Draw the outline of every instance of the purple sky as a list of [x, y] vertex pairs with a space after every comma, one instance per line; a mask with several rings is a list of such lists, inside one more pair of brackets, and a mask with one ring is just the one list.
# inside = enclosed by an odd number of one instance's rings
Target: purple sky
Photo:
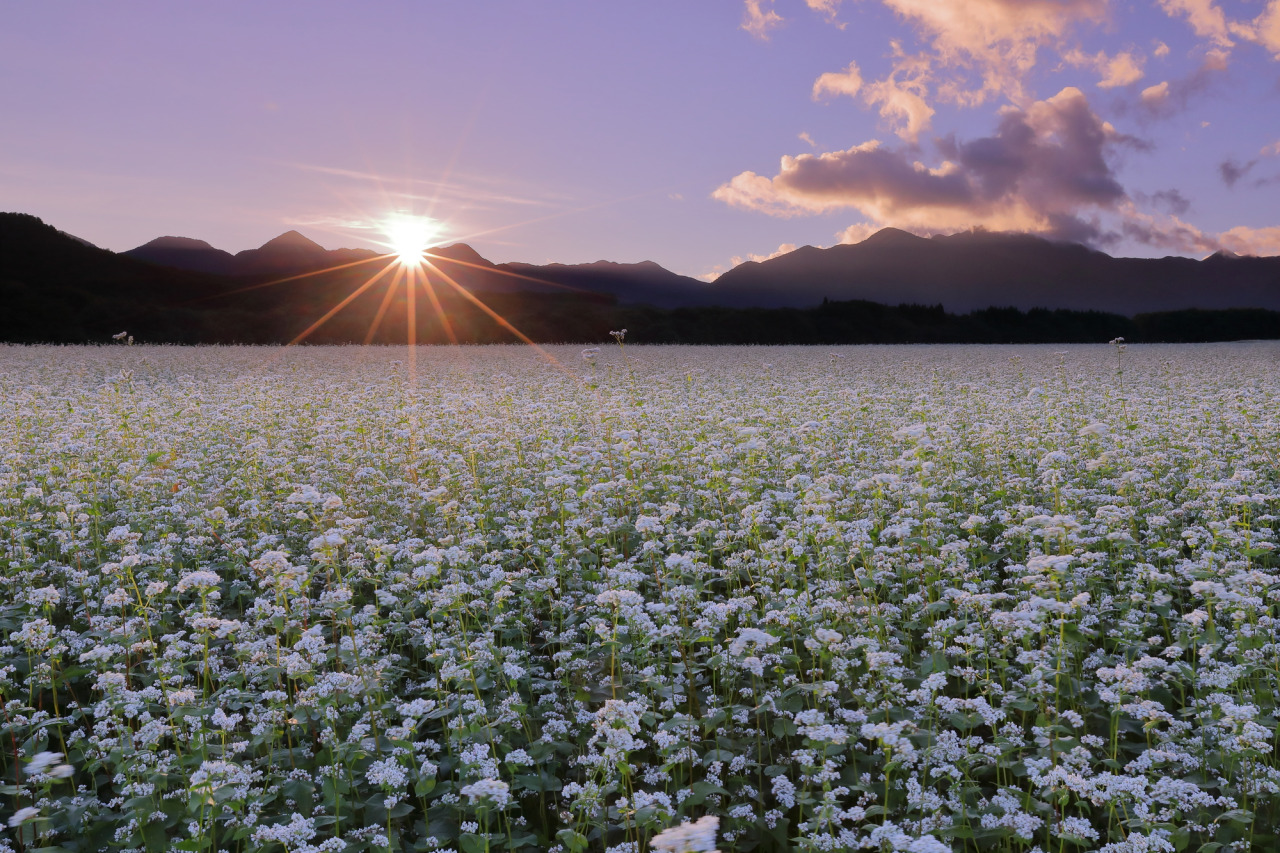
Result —
[[701, 0], [395, 3], [275, 2], [9, 3], [0, 35], [0, 209], [28, 212], [106, 248], [123, 251], [162, 235], [195, 236], [234, 253], [294, 227], [328, 247], [374, 245], [379, 221], [398, 210], [440, 219], [444, 241], [465, 240], [494, 261], [655, 261], [681, 273], [706, 276], [791, 245], [833, 245], [890, 224], [926, 234], [986, 226], [1083, 240], [1114, 254], [1202, 256], [1219, 248], [1280, 255], [1280, 0]]

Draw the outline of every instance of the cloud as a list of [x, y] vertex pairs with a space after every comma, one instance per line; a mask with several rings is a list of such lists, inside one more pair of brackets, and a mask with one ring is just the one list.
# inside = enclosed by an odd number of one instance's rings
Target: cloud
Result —
[[740, 256], [733, 256], [730, 264], [734, 267], [738, 266], [745, 262], [752, 262], [759, 263], [770, 260], [795, 251], [797, 247], [795, 243], [783, 243], [776, 250], [768, 254], [762, 254], [750, 253], [744, 258]]
[[1142, 59], [1129, 52], [1122, 52], [1104, 61], [1102, 69], [1105, 77], [1097, 84], [1100, 88], [1113, 88], [1128, 85], [1141, 79], [1144, 75]]
[[1155, 192], [1150, 198], [1152, 204], [1162, 208], [1176, 216], [1184, 215], [1191, 207], [1190, 201], [1177, 189], [1169, 189]]
[[1241, 39], [1255, 43], [1272, 53], [1275, 59], [1280, 60], [1280, 0], [1269, 0], [1261, 13], [1250, 21], [1229, 20], [1221, 7], [1213, 0], [1157, 0], [1163, 10], [1172, 17], [1185, 17], [1195, 34], [1206, 39], [1221, 50], [1229, 50], [1236, 45], [1235, 39]]
[[1208, 89], [1213, 82], [1216, 73], [1226, 70], [1228, 63], [1228, 55], [1224, 50], [1215, 49], [1208, 51], [1199, 67], [1185, 77], [1162, 81], [1141, 91], [1138, 105], [1141, 113], [1149, 118], [1166, 117], [1184, 109], [1193, 97]]
[[1171, 87], [1169, 81], [1166, 80], [1143, 89], [1140, 95], [1141, 101], [1151, 109], [1153, 110], [1161, 108], [1167, 103], [1170, 96]]
[[1218, 169], [1221, 177], [1228, 187], [1232, 187], [1252, 169], [1259, 162], [1255, 159], [1243, 164], [1234, 158], [1229, 158], [1219, 164]]
[[917, 143], [921, 134], [930, 127], [935, 112], [926, 99], [929, 91], [930, 65], [928, 58], [920, 56], [909, 56], [903, 53], [899, 44], [895, 41], [892, 45], [896, 55], [893, 71], [884, 79], [863, 86], [864, 99], [871, 105], [878, 106], [880, 115], [886, 119], [900, 137], [913, 144]]
[[1116, 211], [1120, 218], [1120, 231], [1125, 237], [1147, 245], [1189, 254], [1217, 251], [1221, 246], [1215, 239], [1194, 226], [1181, 220], [1176, 214], [1162, 215], [1139, 210], [1131, 201], [1127, 200], [1118, 206]]
[[1233, 27], [1233, 31], [1241, 37], [1258, 44], [1272, 53], [1275, 59], [1280, 60], [1280, 0], [1270, 0], [1264, 11], [1248, 24], [1238, 24]]
[[826, 17], [828, 21], [836, 26], [840, 29], [844, 29], [846, 24], [836, 21], [836, 16], [842, 0], [805, 0], [807, 6], [812, 10], [821, 13]]
[[858, 66], [856, 62], [851, 62], [843, 72], [827, 72], [819, 76], [813, 85], [812, 96], [814, 100], [818, 100], [824, 95], [846, 95], [850, 97], [856, 96], [863, 86], [863, 79]]
[[1170, 49], [1168, 45], [1162, 41], [1157, 41], [1153, 53], [1155, 57], [1163, 59], [1169, 55]]
[[880, 230], [880, 226], [864, 222], [852, 224], [837, 234], [837, 239], [840, 244], [854, 244], [862, 242], [875, 233]]
[[728, 268], [723, 264], [715, 264], [710, 271], [696, 276], [699, 279], [711, 283], [729, 269], [739, 266], [744, 263], [749, 262], [761, 263], [795, 251], [797, 247], [795, 243], [782, 243], [773, 253], [765, 254], [748, 253], [745, 257], [737, 255], [731, 256]]
[[782, 24], [785, 20], [771, 8], [772, 0], [745, 0], [744, 16], [741, 28], [756, 38], [767, 41], [769, 32]]
[[1127, 198], [1106, 159], [1117, 146], [1135, 143], [1095, 115], [1081, 90], [1068, 88], [1025, 109], [1003, 109], [994, 135], [963, 143], [948, 138], [939, 142], [945, 160], [934, 168], [914, 159], [909, 149], [885, 147], [875, 140], [842, 151], [783, 157], [778, 175], [771, 178], [745, 171], [717, 189], [712, 196], [730, 205], [778, 216], [791, 216], [854, 208], [874, 223], [924, 231], [952, 230], [980, 226], [996, 230], [1023, 230], [1071, 239], [1096, 239], [1101, 235], [1095, 223], [1081, 215], [1115, 208]]
[[1005, 94], [1016, 101], [1024, 99], [1023, 81], [1036, 62], [1037, 49], [1042, 45], [1059, 43], [1071, 28], [1079, 22], [1097, 23], [1106, 19], [1109, 0], [949, 0], [882, 0], [886, 5], [901, 17], [913, 23], [931, 43], [937, 59], [947, 66], [973, 68], [982, 80], [975, 90], [955, 81], [939, 90], [942, 97], [962, 103], [980, 104], [988, 95]]
[[1280, 226], [1257, 228], [1237, 226], [1219, 235], [1218, 240], [1222, 247], [1243, 255], [1268, 256], [1280, 255]]
[[1275, 141], [1262, 147], [1259, 151], [1259, 156], [1280, 156], [1280, 138]]
[[1113, 56], [1108, 56], [1103, 50], [1093, 54], [1088, 54], [1078, 49], [1073, 49], [1063, 54], [1064, 61], [1075, 66], [1093, 68], [1103, 77], [1097, 84], [1100, 88], [1108, 89], [1125, 86], [1138, 81], [1144, 76], [1144, 59], [1130, 51], [1123, 51]]
[[1212, 0], [1158, 0], [1160, 7], [1171, 17], [1185, 17], [1195, 34], [1222, 48], [1230, 48], [1235, 44], [1230, 35], [1230, 29], [1223, 10]]

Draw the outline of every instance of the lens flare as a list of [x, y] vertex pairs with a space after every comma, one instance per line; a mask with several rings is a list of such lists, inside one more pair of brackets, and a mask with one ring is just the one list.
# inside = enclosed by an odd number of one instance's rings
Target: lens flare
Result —
[[438, 223], [428, 217], [405, 215], [396, 215], [385, 220], [382, 227], [387, 243], [402, 265], [408, 267], [417, 267], [423, 263], [425, 252], [439, 235], [440, 227]]

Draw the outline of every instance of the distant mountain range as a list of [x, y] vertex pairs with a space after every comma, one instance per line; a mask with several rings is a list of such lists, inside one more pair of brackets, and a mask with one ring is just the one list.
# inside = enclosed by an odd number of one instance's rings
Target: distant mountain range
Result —
[[163, 266], [220, 275], [243, 276], [268, 275], [288, 275], [376, 257], [379, 253], [365, 249], [346, 249], [328, 250], [296, 231], [291, 230], [269, 241], [257, 249], [247, 250], [234, 254], [215, 248], [205, 241], [191, 238], [167, 236], [158, 238], [121, 254], [128, 257]]
[[[492, 264], [464, 243], [432, 250], [442, 271], [472, 290], [492, 292], [575, 290], [609, 295], [624, 304], [646, 304], [664, 308], [716, 305], [730, 307], [807, 308], [824, 301], [866, 300], [883, 304], [939, 304], [949, 311], [971, 311], [992, 306], [1104, 311], [1124, 314], [1197, 308], [1263, 307], [1280, 310], [1280, 257], [1243, 257], [1221, 252], [1200, 261], [1176, 256], [1157, 259], [1116, 258], [1078, 244], [1055, 242], [1029, 235], [977, 231], [925, 238], [886, 228], [862, 242], [823, 249], [807, 246], [767, 261], [738, 265], [711, 284], [671, 272], [652, 262], [625, 264], [602, 261], [578, 265], [510, 263]], [[292, 274], [374, 257], [374, 251], [359, 249], [327, 250], [293, 230], [257, 248], [233, 255], [191, 238], [163, 237], [122, 254], [129, 257], [187, 270], [226, 275]]]
[[1280, 309], [1280, 257], [1242, 257], [1221, 251], [1200, 261], [1176, 256], [1157, 259], [1117, 258], [1078, 244], [1055, 242], [1031, 235], [975, 232], [924, 238], [894, 229], [884, 229], [860, 243], [823, 249], [805, 247], [762, 263], [744, 263], [721, 276], [713, 285], [723, 304], [800, 307], [830, 300], [858, 299], [888, 304], [941, 304], [949, 311], [967, 312], [993, 306], [1105, 311], [1126, 315], [1159, 311], [1253, 307]]
[[[476, 340], [497, 334], [471, 297], [505, 305], [549, 340], [557, 340], [555, 323], [590, 317], [577, 333], [589, 338], [597, 324], [606, 332], [621, 310], [663, 312], [733, 310], [815, 310], [826, 302], [939, 306], [955, 315], [995, 307], [1103, 312], [1123, 316], [1188, 309], [1280, 308], [1280, 257], [1241, 257], [1222, 252], [1201, 260], [1175, 257], [1156, 259], [1115, 258], [1081, 245], [1054, 242], [1030, 235], [972, 232], [925, 238], [886, 228], [860, 243], [821, 249], [807, 246], [764, 262], [740, 264], [711, 283], [673, 273], [653, 262], [566, 264], [492, 263], [463, 242], [429, 250], [435, 292], [469, 317]], [[0, 215], [0, 340], [95, 340], [112, 324], [152, 324], [153, 340], [286, 340], [360, 286], [379, 265], [378, 253], [367, 249], [326, 249], [294, 230], [235, 255], [195, 238], [166, 236], [116, 255], [23, 214]], [[336, 319], [321, 339], [360, 340], [359, 325], [374, 326], [381, 310], [392, 325], [414, 304], [419, 312], [428, 299], [389, 302], [384, 309], [372, 292], [354, 299], [349, 331]], [[697, 327], [681, 320], [685, 340]], [[320, 271], [280, 285], [270, 283]]]

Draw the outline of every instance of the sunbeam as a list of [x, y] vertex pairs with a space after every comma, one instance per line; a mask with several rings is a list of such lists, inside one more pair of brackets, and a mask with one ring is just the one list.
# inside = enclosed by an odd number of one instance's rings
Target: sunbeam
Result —
[[294, 346], [302, 341], [362, 293], [367, 290], [395, 267], [389, 264], [373, 276], [362, 285], [346, 297], [300, 334], [289, 342], [288, 346]]
[[503, 328], [515, 335], [520, 341], [530, 346], [556, 367], [565, 370], [562, 364], [556, 358], [469, 291], [437, 267], [432, 266], [442, 279], [463, 297], [474, 304], [494, 320]]
[[406, 273], [406, 267], [398, 265], [396, 272], [387, 288], [377, 311], [364, 340], [363, 344], [367, 346], [371, 344], [389, 307], [396, 290]]

